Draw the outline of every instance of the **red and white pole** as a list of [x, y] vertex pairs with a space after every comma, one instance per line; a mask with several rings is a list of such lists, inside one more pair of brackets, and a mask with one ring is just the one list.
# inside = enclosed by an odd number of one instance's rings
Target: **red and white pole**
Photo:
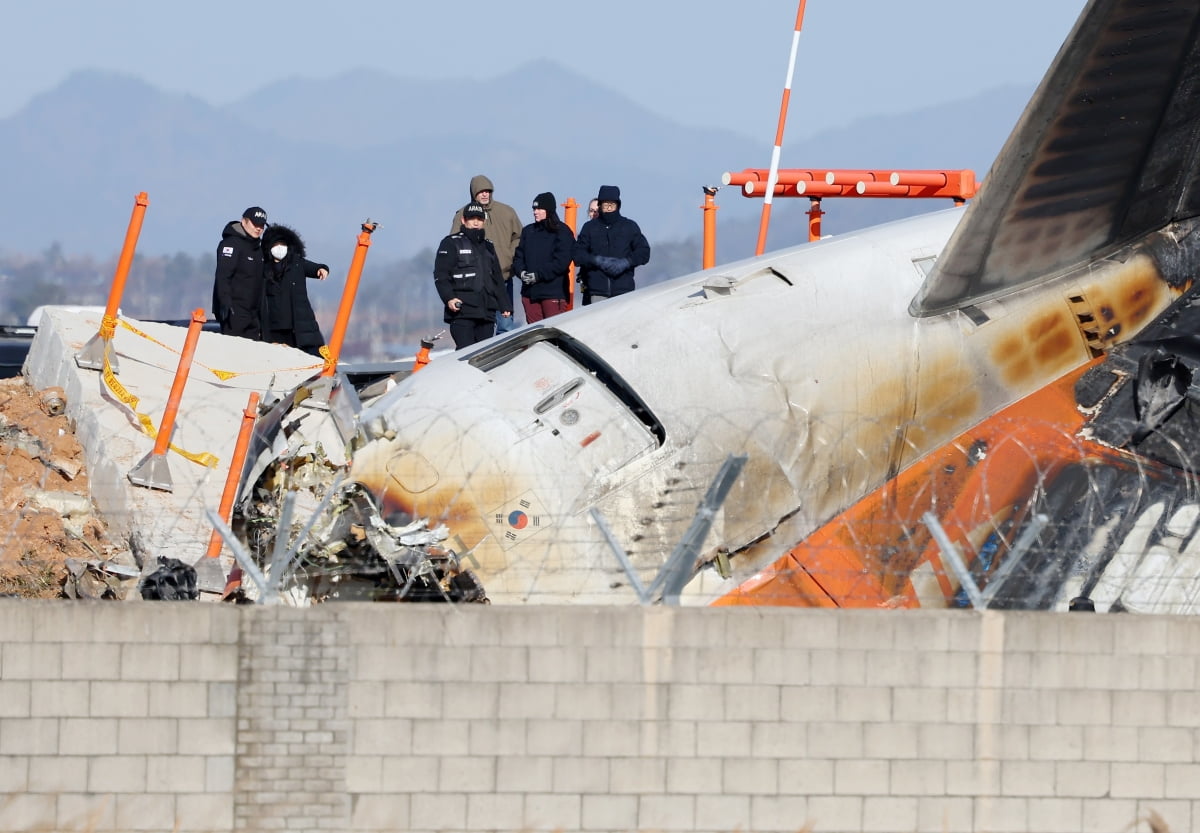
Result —
[[806, 0], [799, 0], [789, 62], [782, 99], [777, 129], [770, 167], [768, 181], [766, 185], [755, 254], [762, 255], [765, 249], [773, 196], [777, 180], [781, 149], [795, 66]]

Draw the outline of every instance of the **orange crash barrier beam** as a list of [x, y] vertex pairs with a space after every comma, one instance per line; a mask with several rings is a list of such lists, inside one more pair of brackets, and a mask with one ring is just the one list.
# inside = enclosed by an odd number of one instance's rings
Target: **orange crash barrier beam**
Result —
[[[793, 169], [779, 171], [772, 196], [796, 197], [855, 196], [925, 198], [946, 198], [961, 203], [974, 197], [979, 188], [973, 170], [905, 170]], [[769, 173], [766, 169], [746, 169], [740, 172], [726, 172], [722, 179], [727, 184], [741, 185], [744, 197], [765, 197]]]

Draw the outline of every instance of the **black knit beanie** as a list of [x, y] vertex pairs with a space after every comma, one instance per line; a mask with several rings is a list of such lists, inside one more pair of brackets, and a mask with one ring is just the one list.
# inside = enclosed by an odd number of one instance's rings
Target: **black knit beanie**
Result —
[[536, 195], [531, 206], [536, 209], [544, 209], [548, 216], [556, 214], [557, 203], [554, 194], [549, 191]]

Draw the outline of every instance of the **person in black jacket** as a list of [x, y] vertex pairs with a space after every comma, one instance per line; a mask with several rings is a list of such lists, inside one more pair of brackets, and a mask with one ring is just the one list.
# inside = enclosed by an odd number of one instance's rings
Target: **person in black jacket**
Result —
[[261, 246], [265, 253], [263, 260], [264, 277], [261, 310], [262, 340], [296, 347], [314, 355], [320, 355], [319, 350], [325, 343], [307, 293], [306, 278], [324, 280], [329, 274], [328, 265], [307, 260], [304, 243], [296, 231], [284, 225], [274, 224], [264, 232], [261, 239]]
[[536, 196], [533, 202], [534, 223], [524, 226], [514, 255], [512, 271], [522, 282], [521, 296], [527, 323], [533, 323], [566, 311], [568, 294], [568, 274], [574, 237], [570, 229], [558, 219], [556, 199], [552, 192], [544, 192]]
[[600, 187], [597, 198], [600, 210], [599, 216], [586, 222], [581, 229], [573, 250], [573, 260], [580, 270], [580, 279], [585, 288], [585, 304], [634, 291], [634, 269], [649, 262], [651, 248], [636, 222], [620, 214], [620, 192], [617, 186], [606, 185]]
[[472, 201], [463, 208], [461, 230], [444, 238], [439, 245], [434, 264], [435, 286], [444, 305], [444, 321], [449, 324], [450, 333], [458, 350], [495, 335], [497, 313], [508, 319], [512, 314], [512, 305], [494, 247], [485, 237], [484, 225], [487, 214], [482, 204]]
[[213, 314], [220, 326], [222, 334], [238, 336], [257, 340], [261, 337], [260, 306], [262, 293], [263, 267], [260, 239], [267, 225], [267, 214], [261, 207], [253, 206], [246, 209], [241, 219], [227, 223], [222, 233], [222, 240], [218, 246], [213, 295]]

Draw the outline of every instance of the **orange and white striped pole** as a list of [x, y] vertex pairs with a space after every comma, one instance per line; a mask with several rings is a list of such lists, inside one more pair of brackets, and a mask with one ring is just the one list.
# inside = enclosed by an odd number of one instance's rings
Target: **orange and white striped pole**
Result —
[[796, 59], [806, 0], [799, 0], [798, 8], [792, 42], [788, 68], [784, 88], [768, 180], [765, 191], [755, 255], [764, 254], [775, 185], [777, 181], [782, 142], [788, 109]]

